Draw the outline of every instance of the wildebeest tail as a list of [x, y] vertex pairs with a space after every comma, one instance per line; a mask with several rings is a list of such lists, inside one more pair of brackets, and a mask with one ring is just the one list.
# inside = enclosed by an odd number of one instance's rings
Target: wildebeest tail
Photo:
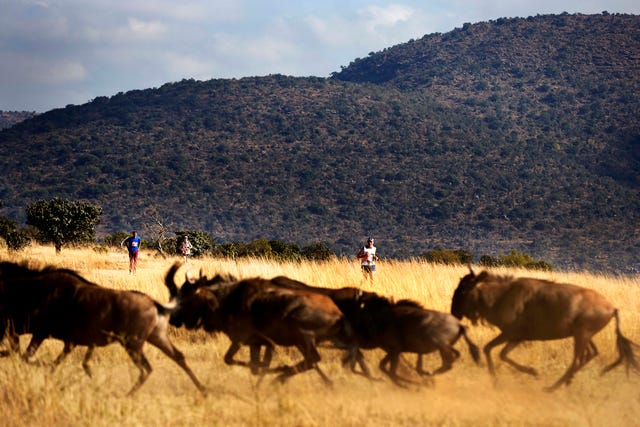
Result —
[[178, 295], [178, 289], [175, 283], [174, 277], [177, 271], [180, 267], [180, 263], [176, 262], [171, 267], [168, 271], [165, 277], [165, 284], [169, 291], [172, 299]]
[[473, 359], [475, 363], [479, 365], [480, 363], [480, 353], [479, 348], [476, 344], [471, 341], [467, 334], [467, 330], [466, 329], [462, 324], [460, 328], [460, 333], [463, 337], [468, 346], [470, 352]]
[[622, 335], [619, 325], [619, 319], [618, 310], [614, 309], [614, 314], [616, 325], [616, 342], [619, 355], [618, 359], [611, 364], [607, 366], [602, 370], [601, 375], [602, 375], [624, 362], [626, 369], [628, 375], [630, 369], [632, 369], [636, 372], [640, 373], [640, 365], [636, 359], [634, 352], [634, 347], [638, 348], [638, 345]]
[[159, 315], [165, 316], [169, 316], [177, 305], [175, 302], [171, 302], [167, 304], [163, 304], [159, 302], [154, 300], [155, 305]]

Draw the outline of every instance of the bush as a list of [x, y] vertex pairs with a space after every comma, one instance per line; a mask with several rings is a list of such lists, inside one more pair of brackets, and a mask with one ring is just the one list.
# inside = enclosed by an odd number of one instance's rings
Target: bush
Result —
[[217, 246], [213, 253], [214, 256], [228, 258], [237, 258], [239, 255], [241, 247], [245, 245], [243, 243], [235, 242], [231, 242], [229, 243], [225, 243]]
[[287, 243], [276, 240], [270, 240], [269, 243], [273, 251], [275, 258], [282, 261], [300, 261], [302, 258], [302, 253], [300, 247], [296, 244]]
[[31, 240], [26, 229], [22, 228], [19, 228], [17, 223], [6, 218], [0, 218], [0, 237], [4, 239], [9, 250], [18, 251], [24, 248], [30, 244]]
[[487, 255], [482, 255], [480, 258], [479, 264], [482, 266], [487, 267], [495, 267], [499, 266], [499, 262], [497, 258]]
[[456, 250], [436, 249], [423, 254], [418, 257], [424, 259], [428, 262], [448, 265], [469, 264], [473, 263], [474, 258], [474, 254], [465, 250], [460, 249]]
[[500, 266], [511, 267], [518, 267], [533, 270], [552, 271], [553, 267], [550, 263], [543, 261], [535, 260], [531, 255], [514, 250], [507, 254], [502, 254], [495, 258], [484, 254], [480, 259], [480, 265], [488, 267], [496, 267]]
[[104, 244], [108, 246], [119, 247], [120, 245], [123, 241], [124, 240], [130, 236], [130, 233], [129, 233], [122, 231], [118, 231], [110, 235], [105, 236], [104, 240]]
[[273, 254], [273, 250], [268, 240], [264, 239], [257, 239], [253, 241], [240, 247], [239, 250], [238, 256], [243, 257], [253, 257], [272, 258]]
[[303, 247], [302, 252], [303, 257], [310, 260], [323, 261], [332, 259], [336, 257], [335, 253], [326, 245], [319, 242]]

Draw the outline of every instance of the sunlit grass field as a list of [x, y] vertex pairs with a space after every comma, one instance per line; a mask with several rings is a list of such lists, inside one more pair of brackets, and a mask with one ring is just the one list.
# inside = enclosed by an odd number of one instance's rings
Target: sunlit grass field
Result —
[[[54, 373], [48, 365], [62, 349], [62, 343], [48, 339], [35, 356], [40, 365], [25, 364], [17, 355], [0, 359], [0, 426], [162, 426], [221, 425], [278, 426], [417, 426], [421, 425], [472, 426], [542, 425], [547, 426], [628, 426], [640, 424], [640, 376], [620, 367], [601, 378], [600, 369], [617, 358], [613, 321], [594, 338], [601, 355], [579, 372], [571, 385], [550, 394], [542, 390], [564, 373], [572, 357], [572, 340], [526, 343], [510, 353], [514, 359], [537, 368], [541, 375], [537, 379], [515, 371], [499, 360], [498, 350], [494, 350], [497, 372], [495, 381], [488, 375], [484, 360], [481, 367], [474, 364], [462, 339], [456, 346], [462, 355], [452, 370], [429, 381], [414, 374], [415, 355], [404, 355], [400, 373], [423, 384], [403, 389], [394, 385], [376, 368], [383, 352], [365, 351], [368, 363], [380, 381], [370, 381], [341, 367], [339, 351], [323, 346], [321, 367], [334, 382], [332, 389], [325, 386], [316, 372], [301, 373], [282, 386], [267, 377], [260, 383], [246, 368], [226, 366], [222, 359], [229, 342], [226, 336], [172, 329], [171, 338], [209, 393], [204, 398], [178, 366], [150, 344], [144, 350], [154, 370], [142, 388], [131, 399], [124, 396], [138, 377], [138, 371], [119, 344], [96, 349], [92, 363], [94, 378], [87, 377], [81, 367], [84, 348], [77, 348]], [[241, 278], [257, 276], [270, 277], [283, 274], [313, 285], [330, 287], [357, 286], [399, 299], [412, 298], [431, 308], [448, 312], [453, 291], [468, 268], [434, 265], [418, 262], [379, 262], [375, 283], [362, 282], [358, 264], [347, 259], [321, 263], [280, 263], [259, 259], [234, 261], [207, 258], [192, 260], [177, 273], [180, 280], [189, 269], [193, 274], [227, 272]], [[177, 258], [164, 258], [143, 250], [136, 276], [129, 275], [126, 251], [95, 252], [91, 249], [66, 249], [58, 256], [52, 247], [34, 246], [15, 255], [0, 249], [0, 260], [25, 261], [35, 268], [50, 265], [74, 269], [89, 279], [109, 288], [140, 290], [165, 303], [169, 298], [163, 275]], [[602, 293], [620, 309], [622, 333], [635, 342], [640, 343], [640, 278], [573, 272], [536, 272], [513, 270], [494, 270], [501, 274], [540, 277], [590, 287]], [[499, 332], [486, 325], [470, 326], [469, 335], [481, 347]], [[297, 351], [278, 348], [273, 364], [294, 363], [301, 359]], [[424, 357], [427, 370], [440, 366], [438, 355]], [[24, 350], [30, 336], [23, 336], [21, 345]], [[248, 359], [246, 348], [237, 356]]]

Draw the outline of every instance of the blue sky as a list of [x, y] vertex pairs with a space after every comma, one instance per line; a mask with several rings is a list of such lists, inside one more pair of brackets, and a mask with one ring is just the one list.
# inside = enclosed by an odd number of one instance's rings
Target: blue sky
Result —
[[203, 80], [214, 78], [236, 78], [274, 74], [327, 77], [356, 58], [435, 32], [447, 32], [468, 22], [473, 23], [505, 17], [523, 17], [562, 12], [591, 14], [603, 12], [640, 14], [640, 0], [424, 0], [420, 1], [352, 0], [179, 0], [0, 0], [0, 110], [24, 110], [41, 112], [71, 104], [83, 104], [98, 96], [110, 96], [122, 91], [150, 88], [188, 78]]

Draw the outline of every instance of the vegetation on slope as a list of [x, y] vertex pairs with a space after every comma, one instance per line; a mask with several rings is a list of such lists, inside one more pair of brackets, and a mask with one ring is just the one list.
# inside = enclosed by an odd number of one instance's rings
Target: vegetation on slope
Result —
[[517, 249], [558, 265], [632, 271], [637, 268], [640, 159], [640, 128], [636, 93], [640, 92], [640, 17], [604, 14], [545, 16], [468, 24], [447, 34], [433, 34], [356, 60], [330, 79], [271, 76], [228, 80], [186, 81], [94, 99], [88, 104], [49, 111], [1, 132], [0, 194], [7, 217], [23, 220], [25, 206], [37, 200], [58, 197], [87, 200], [101, 205], [104, 213], [102, 230], [105, 234], [142, 225], [149, 207], [178, 228], [209, 231], [219, 242], [264, 238], [306, 244], [317, 240], [330, 244], [337, 253], [352, 253], [366, 235], [374, 234], [386, 256], [412, 257], [438, 247], [494, 254]]

